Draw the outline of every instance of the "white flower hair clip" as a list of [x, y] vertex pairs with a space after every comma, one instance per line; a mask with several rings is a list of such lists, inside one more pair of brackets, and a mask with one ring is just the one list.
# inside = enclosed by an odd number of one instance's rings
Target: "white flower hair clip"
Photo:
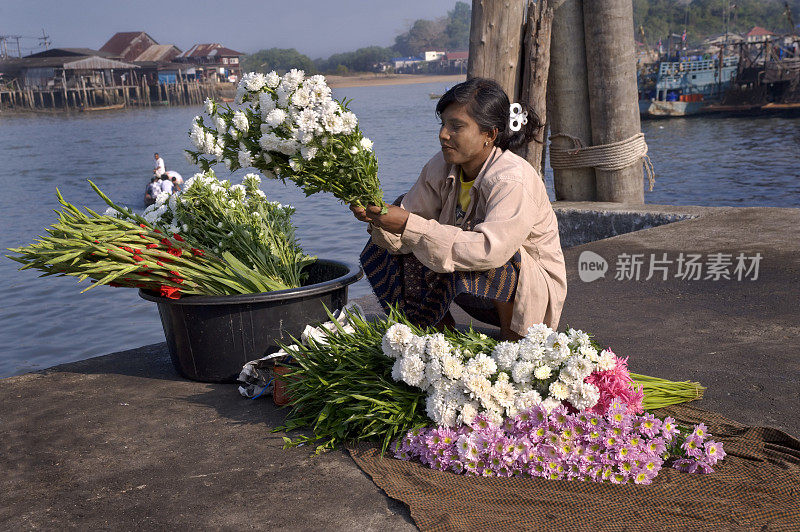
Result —
[[509, 127], [512, 131], [516, 132], [520, 130], [523, 125], [527, 124], [527, 111], [523, 112], [522, 107], [519, 103], [512, 103], [510, 106], [510, 112]]

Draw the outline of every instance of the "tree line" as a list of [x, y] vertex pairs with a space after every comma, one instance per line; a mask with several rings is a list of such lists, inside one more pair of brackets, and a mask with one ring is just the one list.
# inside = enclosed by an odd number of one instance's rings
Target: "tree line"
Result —
[[[795, 24], [800, 23], [800, 0], [633, 0], [635, 34], [637, 40], [653, 46], [660, 39], [666, 40], [670, 34], [681, 35], [685, 28], [688, 43], [696, 43], [710, 36], [728, 31], [743, 33], [757, 25], [780, 34], [790, 32], [789, 11]], [[391, 47], [371, 46], [360, 48], [354, 51], [334, 54], [327, 58], [312, 59], [294, 49], [273, 48], [261, 50], [242, 59], [243, 70], [266, 72], [274, 70], [282, 73], [296, 67], [310, 73], [343, 74], [376, 71], [377, 65], [399, 56], [415, 56], [427, 50], [452, 51], [468, 49], [472, 7], [467, 2], [457, 1], [453, 9], [444, 16], [434, 20], [418, 19], [404, 32], [398, 35]]]
[[727, 31], [745, 34], [756, 25], [779, 34], [786, 34], [792, 31], [786, 6], [791, 12], [794, 24], [800, 23], [800, 0], [697, 0], [633, 0], [635, 32], [636, 39], [652, 46], [660, 39], [665, 39], [671, 34], [682, 35], [685, 28], [688, 43], [697, 43], [708, 37], [721, 34]]
[[243, 58], [242, 65], [244, 71], [268, 72], [274, 70], [282, 73], [292, 68], [299, 68], [311, 73], [342, 74], [375, 71], [378, 64], [399, 56], [415, 56], [427, 50], [448, 51], [467, 50], [469, 45], [469, 36], [471, 17], [471, 5], [463, 1], [457, 1], [453, 9], [448, 11], [447, 15], [434, 20], [418, 19], [407, 30], [396, 37], [394, 45], [390, 47], [372, 46], [360, 48], [354, 51], [334, 54], [327, 58], [312, 59], [293, 48], [289, 49], [273, 48], [260, 50]]

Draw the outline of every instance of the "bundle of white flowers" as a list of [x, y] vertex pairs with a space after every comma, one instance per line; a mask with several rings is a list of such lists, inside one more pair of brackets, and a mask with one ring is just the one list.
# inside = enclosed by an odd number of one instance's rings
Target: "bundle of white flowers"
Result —
[[[242, 266], [274, 279], [276, 289], [299, 287], [303, 278], [302, 269], [316, 259], [304, 254], [297, 241], [291, 219], [295, 211], [293, 207], [267, 200], [265, 193], [259, 188], [262, 179], [256, 174], [246, 174], [241, 184], [232, 184], [227, 180], [220, 181], [211, 170], [195, 175], [186, 181], [181, 192], [175, 193], [162, 193], [156, 198], [156, 202], [144, 211], [143, 216], [148, 223], [165, 229], [170, 233], [179, 233], [191, 237], [206, 249], [227, 260], [240, 262]], [[122, 216], [119, 212], [110, 213]]]
[[237, 108], [222, 106], [210, 99], [206, 100], [206, 118], [196, 116], [189, 135], [196, 150], [187, 150], [187, 159], [207, 169], [212, 165], [223, 161], [229, 170], [251, 167], [258, 169], [268, 178], [288, 179], [298, 185], [308, 195], [320, 192], [329, 192], [344, 203], [365, 206], [370, 204], [384, 207], [377, 171], [377, 162], [370, 140], [361, 134], [356, 115], [348, 109], [347, 102], [334, 101], [324, 77], [317, 75], [306, 78], [302, 70], [293, 69], [281, 77], [273, 71], [267, 74], [252, 72], [244, 75], [237, 89], [236, 100]]
[[426, 414], [438, 425], [452, 427], [462, 424], [470, 424], [478, 413], [485, 413], [499, 424], [505, 416], [512, 417], [521, 411], [539, 404], [549, 410], [565, 401], [578, 410], [589, 409], [597, 403], [600, 396], [598, 387], [583, 380], [596, 370], [604, 371], [614, 368], [616, 356], [608, 350], [600, 352], [594, 347], [587, 333], [573, 329], [561, 334], [544, 325], [531, 326], [524, 338], [517, 342], [500, 342], [488, 353], [471, 353], [455, 347], [441, 333], [418, 336], [406, 324], [396, 323], [387, 329], [382, 342], [383, 354], [395, 360], [392, 378], [427, 392]]

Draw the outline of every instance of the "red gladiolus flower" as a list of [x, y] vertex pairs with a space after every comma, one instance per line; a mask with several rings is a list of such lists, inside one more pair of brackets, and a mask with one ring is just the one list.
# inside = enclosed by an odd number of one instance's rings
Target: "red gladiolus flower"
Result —
[[144, 260], [141, 256], [137, 255], [133, 255], [133, 259], [137, 262], [140, 262]]
[[122, 247], [120, 248], [129, 253], [134, 253], [133, 249], [127, 246], [120, 246]]
[[97, 240], [92, 241], [97, 244], [101, 243]]
[[159, 234], [163, 233], [159, 230], [157, 229], [154, 229], [154, 232]]
[[147, 239], [147, 236], [142, 233], [139, 234], [140, 238], [145, 239]]
[[191, 248], [191, 252], [195, 255], [200, 256], [204, 256], [204, 251], [200, 249], [195, 248]]
[[138, 225], [142, 228], [145, 228], [146, 230], [147, 226], [145, 224], [141, 223]]
[[172, 277], [168, 279], [176, 284], [180, 284], [184, 282], [184, 279], [183, 279], [179, 277]]
[[148, 249], [153, 249], [158, 247], [158, 244], [152, 243], [151, 244], [147, 244], [146, 247]]
[[135, 254], [139, 254], [139, 256], [142, 252], [142, 250], [140, 249], [134, 249], [133, 252]]
[[171, 247], [172, 243], [168, 238], [165, 238], [161, 240], [161, 244], [162, 244], [167, 247]]
[[169, 254], [171, 254], [177, 257], [180, 257], [182, 254], [182, 249], [180, 248], [171, 248], [167, 250]]
[[184, 240], [179, 234], [175, 233], [173, 233], [173, 236], [177, 241], [184, 242]]
[[167, 298], [174, 299], [179, 299], [180, 295], [179, 289], [176, 287], [172, 287], [164, 285], [160, 285], [160, 295]]

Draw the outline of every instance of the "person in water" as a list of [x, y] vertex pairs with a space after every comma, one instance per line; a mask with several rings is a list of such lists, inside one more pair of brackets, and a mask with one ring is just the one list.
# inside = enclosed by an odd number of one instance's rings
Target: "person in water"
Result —
[[450, 88], [440, 99], [435, 110], [441, 121], [439, 136], [441, 150], [428, 161], [413, 187], [383, 214], [378, 206], [350, 207], [356, 218], [369, 224], [370, 239], [360, 257], [366, 276], [385, 311], [394, 305], [421, 326], [454, 327], [450, 306], [454, 301], [475, 319], [499, 326], [502, 339], [513, 340], [523, 337], [529, 327], [540, 322], [556, 329], [567, 292], [565, 267], [556, 218], [539, 173], [514, 151], [532, 141], [541, 122], [525, 104], [511, 104], [504, 90], [494, 81], [476, 77]]

